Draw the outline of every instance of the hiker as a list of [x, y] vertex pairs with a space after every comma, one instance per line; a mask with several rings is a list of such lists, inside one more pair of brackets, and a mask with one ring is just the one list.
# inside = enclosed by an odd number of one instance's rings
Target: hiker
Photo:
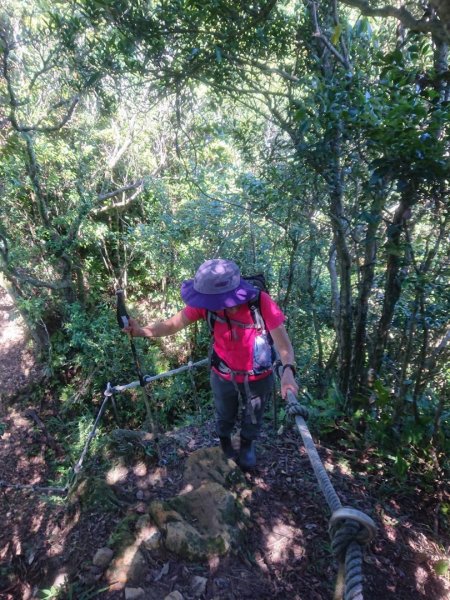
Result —
[[[281, 310], [265, 291], [261, 291], [241, 276], [239, 268], [234, 262], [222, 259], [214, 259], [204, 262], [198, 269], [194, 278], [182, 282], [181, 295], [186, 305], [180, 312], [165, 320], [142, 327], [132, 318], [123, 331], [137, 337], [162, 337], [174, 334], [196, 321], [202, 319], [207, 320], [213, 337], [210, 378], [216, 410], [216, 426], [222, 450], [228, 458], [236, 458], [231, 439], [231, 434], [239, 412], [239, 399], [242, 403], [240, 439], [238, 462], [243, 470], [255, 468], [256, 463], [255, 442], [261, 430], [264, 407], [273, 390], [272, 355], [272, 339], [282, 364], [281, 387], [282, 398], [286, 398], [289, 389], [296, 395], [298, 389], [293, 348], [284, 325], [285, 317]], [[288, 413], [305, 415], [303, 407], [290, 403]]]

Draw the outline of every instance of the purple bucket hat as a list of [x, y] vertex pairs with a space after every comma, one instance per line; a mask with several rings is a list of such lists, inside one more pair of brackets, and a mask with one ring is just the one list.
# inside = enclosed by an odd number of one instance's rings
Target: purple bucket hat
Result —
[[242, 278], [238, 266], [232, 261], [221, 259], [212, 259], [203, 263], [197, 271], [194, 278], [183, 282], [181, 288], [181, 297], [188, 306], [215, 311], [233, 307], [248, 302], [257, 296], [258, 290]]

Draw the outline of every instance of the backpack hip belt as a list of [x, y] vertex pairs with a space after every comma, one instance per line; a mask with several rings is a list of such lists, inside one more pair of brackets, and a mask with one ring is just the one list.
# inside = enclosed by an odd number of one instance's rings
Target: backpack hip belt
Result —
[[222, 360], [213, 348], [210, 357], [210, 365], [215, 368], [221, 373], [227, 375], [231, 375], [232, 379], [236, 375], [242, 375], [247, 376], [260, 375], [265, 373], [270, 374], [273, 370], [272, 366], [261, 371], [249, 370], [235, 370], [230, 368], [223, 359]]

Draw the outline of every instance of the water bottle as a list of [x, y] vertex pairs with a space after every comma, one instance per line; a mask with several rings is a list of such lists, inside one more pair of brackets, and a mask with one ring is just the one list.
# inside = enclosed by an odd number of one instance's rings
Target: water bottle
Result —
[[272, 351], [271, 346], [269, 342], [268, 337], [266, 332], [262, 332], [255, 337], [253, 351], [253, 370], [255, 373], [262, 372], [268, 369], [272, 366]]

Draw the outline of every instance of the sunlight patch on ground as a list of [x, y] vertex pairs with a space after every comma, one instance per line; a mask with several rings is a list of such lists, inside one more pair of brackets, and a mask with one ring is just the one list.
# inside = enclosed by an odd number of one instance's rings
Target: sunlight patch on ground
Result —
[[415, 570], [415, 579], [416, 587], [417, 591], [421, 593], [425, 593], [425, 585], [427, 582], [428, 578], [428, 574], [425, 568], [421, 566], [418, 566]]
[[394, 529], [390, 527], [387, 527], [385, 530], [385, 534], [388, 540], [395, 543], [397, 539], [397, 537], [396, 533]]
[[43, 515], [42, 513], [38, 515], [34, 514], [31, 519], [30, 528], [31, 533], [35, 533], [39, 532], [43, 522]]
[[384, 532], [388, 540], [395, 543], [397, 541], [398, 533], [397, 529], [399, 522], [397, 518], [388, 515], [384, 513], [380, 515], [380, 519], [384, 528]]
[[[55, 577], [51, 586], [49, 587], [54, 588], [62, 588], [69, 580], [69, 575], [67, 571], [66, 570], [62, 570], [57, 573]], [[62, 591], [61, 589], [61, 593], [63, 593]]]
[[22, 554], [22, 543], [20, 535], [20, 533], [16, 531], [11, 539], [12, 553], [14, 555], [18, 555]]
[[325, 470], [331, 473], [333, 473], [336, 469], [337, 468], [336, 465], [330, 462], [326, 461], [323, 462], [323, 463]]
[[148, 482], [152, 485], [163, 482], [167, 476], [167, 470], [164, 468], [157, 468], [151, 473], [149, 473], [148, 478]]
[[217, 570], [220, 565], [220, 557], [218, 556], [213, 556], [208, 559], [208, 565], [211, 573], [213, 573]]
[[300, 558], [304, 553], [303, 545], [300, 545], [303, 537], [301, 531], [297, 528], [289, 525], [280, 520], [278, 520], [270, 532], [266, 533], [266, 545], [267, 553], [270, 557], [270, 561], [274, 563], [284, 562], [289, 558]]
[[7, 321], [3, 321], [3, 325], [0, 331], [0, 356], [3, 351], [7, 351], [14, 345], [19, 342], [22, 342], [23, 338], [23, 323], [21, 319], [13, 319], [9, 313]]
[[[408, 531], [408, 535], [407, 544], [413, 551], [415, 556], [415, 560], [420, 563], [430, 565], [442, 561], [446, 562], [448, 565], [449, 554], [444, 551], [436, 542], [421, 532], [415, 531], [411, 528]], [[447, 573], [448, 582], [450, 582], [449, 574]]]
[[138, 537], [133, 544], [123, 550], [118, 557], [114, 559], [109, 568], [106, 575], [110, 586], [111, 591], [119, 590], [124, 588], [130, 579], [134, 579], [137, 571], [142, 572], [142, 563], [145, 559], [139, 549], [142, 540]]
[[128, 474], [128, 470], [125, 466], [121, 465], [115, 465], [110, 469], [106, 475], [106, 481], [109, 485], [113, 485], [120, 482], [124, 482], [126, 479]]
[[45, 463], [44, 458], [40, 456], [30, 457], [26, 455], [19, 455], [17, 462], [17, 472], [22, 475], [26, 474], [26, 483], [29, 484], [34, 485], [38, 484], [42, 482], [42, 473], [39, 471], [35, 471], [32, 473], [30, 473], [30, 467], [40, 467], [45, 468]]
[[6, 545], [0, 548], [0, 560], [3, 562], [6, 558], [8, 552], [10, 548], [10, 544], [8, 542]]
[[18, 428], [20, 427], [27, 428], [29, 427], [29, 422], [25, 417], [15, 410], [16, 409], [11, 408], [9, 411], [10, 420], [11, 418], [13, 421], [14, 426]]
[[[431, 540], [426, 537], [422, 532], [414, 531], [412, 530], [408, 533], [412, 536], [407, 540], [409, 546], [417, 553], [423, 552], [423, 548], [430, 546]], [[433, 543], [433, 546], [437, 549]]]
[[190, 483], [189, 483], [180, 491], [179, 496], [184, 495], [192, 491], [193, 491], [194, 488], [192, 484]]
[[133, 473], [138, 477], [144, 477], [147, 473], [147, 466], [142, 462], [138, 462], [133, 468]]
[[255, 477], [254, 484], [256, 486], [260, 489], [264, 490], [265, 491], [270, 491], [270, 485], [267, 484], [264, 480], [265, 479]]
[[339, 459], [338, 462], [337, 468], [342, 475], [349, 476], [353, 476], [353, 474], [350, 466], [347, 460], [343, 459]]

